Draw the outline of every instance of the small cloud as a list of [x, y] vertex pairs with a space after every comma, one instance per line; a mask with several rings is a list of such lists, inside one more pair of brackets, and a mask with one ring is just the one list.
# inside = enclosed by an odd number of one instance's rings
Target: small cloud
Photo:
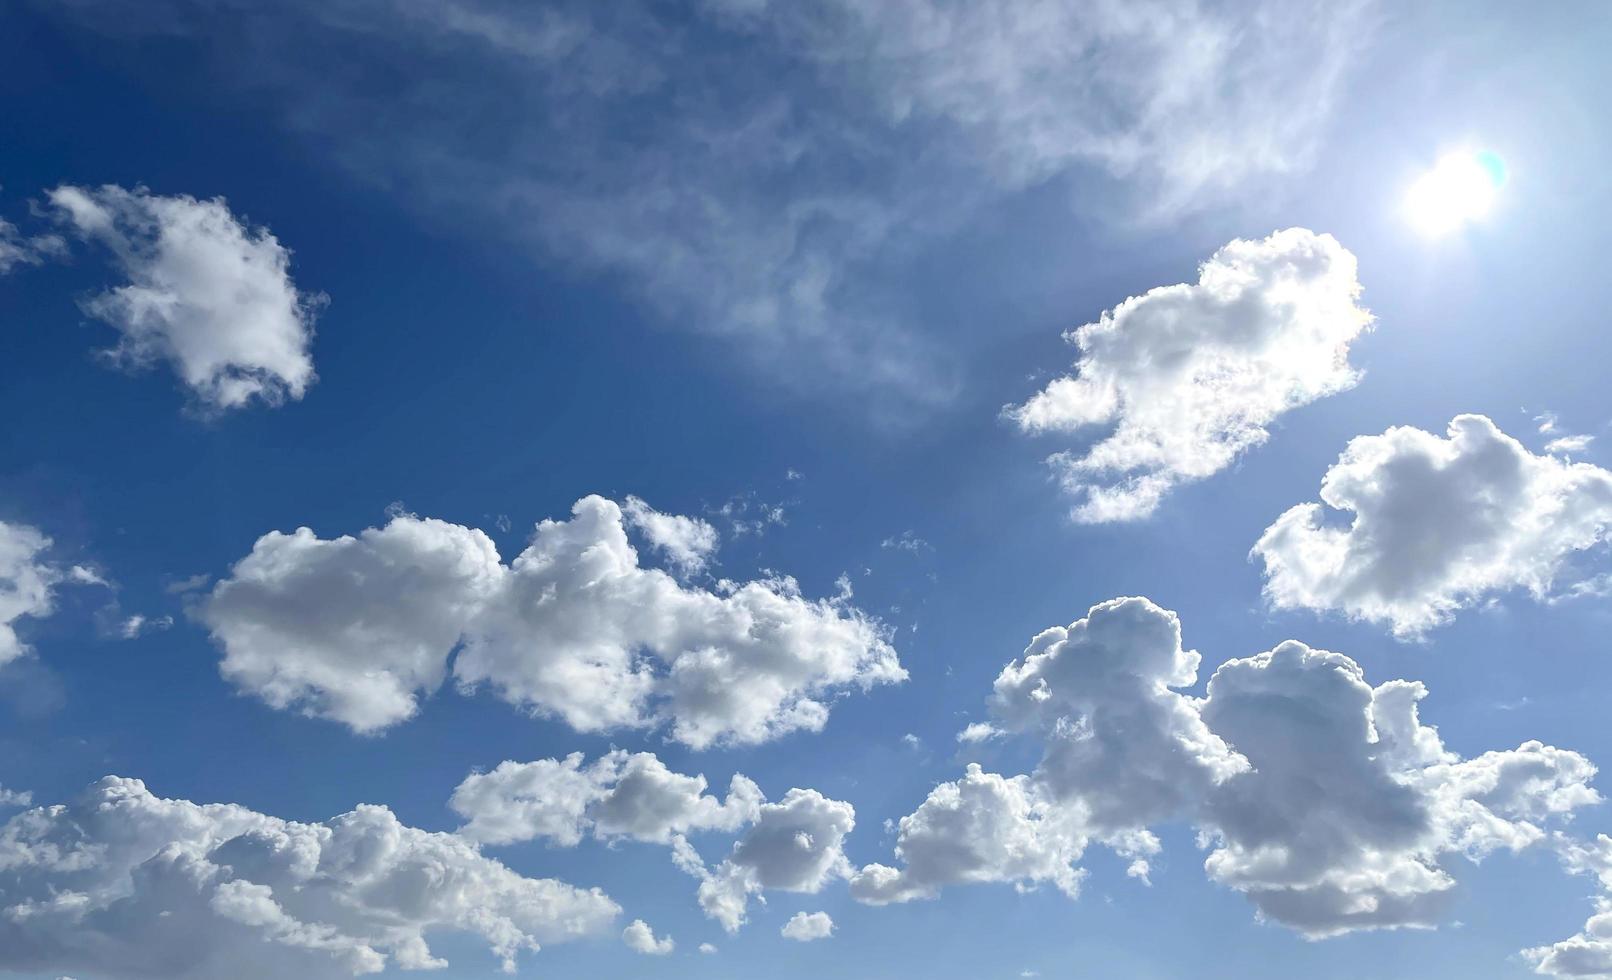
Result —
[[988, 722], [977, 722], [967, 726], [957, 734], [956, 738], [958, 742], [966, 744], [975, 744], [1003, 736], [1004, 732]]
[[649, 925], [640, 919], [636, 919], [623, 930], [622, 937], [623, 943], [635, 952], [645, 955], [667, 955], [675, 949], [675, 942], [669, 937], [657, 938]]
[[923, 744], [920, 737], [912, 733], [907, 733], [902, 736], [902, 742], [909, 747], [915, 750], [921, 749]]
[[780, 930], [780, 934], [785, 938], [800, 942], [809, 942], [830, 937], [834, 928], [834, 924], [830, 916], [824, 912], [807, 913], [798, 911]]
[[72, 583], [82, 585], [93, 585], [105, 587], [110, 587], [108, 580], [97, 570], [80, 565], [72, 565], [68, 573], [68, 578]]
[[32, 792], [26, 791], [9, 790], [0, 784], [0, 808], [19, 807], [29, 807], [32, 803]]
[[1546, 452], [1552, 454], [1565, 454], [1585, 451], [1594, 440], [1593, 436], [1581, 434], [1563, 436], [1550, 440], [1545, 447]]
[[172, 627], [174, 622], [172, 616], [164, 615], [153, 619], [140, 614], [134, 614], [124, 620], [118, 630], [118, 634], [122, 639], [131, 640], [145, 633], [163, 631]]
[[798, 470], [791, 468], [786, 471], [785, 476], [786, 480], [791, 482], [803, 480], [805, 475]]
[[698, 950], [701, 954], [706, 954], [708, 955], [717, 953], [717, 947], [709, 942], [704, 942], [699, 945]]
[[881, 543], [881, 548], [906, 551], [912, 553], [918, 553], [928, 551], [932, 552], [934, 548], [924, 539], [916, 535], [913, 531], [909, 529], [896, 536], [885, 538]]
[[188, 577], [172, 581], [165, 586], [165, 592], [172, 595], [181, 595], [203, 589], [211, 582], [211, 576], [206, 573], [198, 573]]

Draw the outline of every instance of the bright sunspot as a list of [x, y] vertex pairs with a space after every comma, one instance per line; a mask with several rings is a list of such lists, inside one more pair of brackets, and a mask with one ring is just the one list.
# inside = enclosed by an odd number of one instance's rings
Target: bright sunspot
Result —
[[1407, 217], [1418, 230], [1430, 236], [1444, 235], [1485, 217], [1492, 206], [1496, 192], [1505, 184], [1506, 174], [1503, 162], [1497, 154], [1488, 151], [1478, 152], [1463, 151], [1447, 154], [1429, 171], [1416, 180], [1408, 190], [1405, 202]]

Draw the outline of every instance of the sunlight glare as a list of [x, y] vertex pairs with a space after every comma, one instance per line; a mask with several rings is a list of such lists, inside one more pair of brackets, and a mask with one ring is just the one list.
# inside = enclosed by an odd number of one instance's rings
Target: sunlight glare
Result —
[[1484, 217], [1492, 206], [1496, 193], [1505, 181], [1505, 167], [1498, 155], [1486, 151], [1481, 153], [1465, 152], [1452, 153], [1441, 158], [1434, 168], [1416, 180], [1409, 189], [1405, 201], [1406, 214], [1412, 224], [1425, 234], [1435, 236], [1447, 234]]

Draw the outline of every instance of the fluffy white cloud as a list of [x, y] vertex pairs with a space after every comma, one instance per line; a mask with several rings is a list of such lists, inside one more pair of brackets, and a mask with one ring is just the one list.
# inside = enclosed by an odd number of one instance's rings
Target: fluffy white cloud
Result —
[[1074, 898], [1085, 873], [1075, 866], [1085, 850], [1089, 834], [1078, 813], [1056, 806], [1028, 776], [1007, 777], [983, 771], [978, 764], [970, 764], [963, 779], [938, 785], [914, 813], [900, 819], [896, 855], [903, 865], [900, 869], [875, 863], [857, 871], [851, 881], [852, 896], [872, 905], [935, 897], [944, 885], [974, 882], [1050, 883]]
[[830, 881], [851, 876], [851, 868], [842, 848], [845, 836], [854, 828], [854, 809], [849, 803], [829, 799], [815, 790], [793, 788], [778, 802], [761, 806], [752, 825], [733, 847], [729, 855], [715, 868], [707, 870], [686, 840], [678, 839], [678, 861], [685, 869], [702, 880], [697, 894], [701, 908], [731, 934], [745, 922], [750, 897], [767, 889], [816, 894]]
[[447, 967], [426, 944], [429, 934], [458, 933], [480, 937], [509, 971], [521, 953], [607, 930], [620, 909], [599, 890], [582, 890], [555, 880], [525, 878], [481, 854], [464, 838], [404, 827], [386, 807], [363, 806], [318, 825], [286, 821], [231, 804], [201, 804], [155, 797], [140, 781], [107, 776], [70, 803], [25, 811], [0, 828], [0, 969], [28, 972], [75, 970], [107, 977], [336, 977], [378, 972], [390, 965], [410, 970]]
[[28, 648], [16, 634], [14, 624], [23, 617], [42, 617], [52, 612], [52, 587], [61, 580], [60, 572], [40, 557], [51, 545], [50, 539], [31, 526], [0, 521], [0, 665], [27, 654]]
[[1149, 859], [1160, 848], [1148, 825], [1186, 819], [1200, 827], [1209, 877], [1248, 896], [1261, 916], [1316, 938], [1369, 928], [1430, 927], [1438, 923], [1454, 885], [1454, 857], [1479, 860], [1496, 850], [1518, 850], [1544, 840], [1548, 826], [1599, 800], [1589, 783], [1596, 770], [1582, 755], [1533, 742], [1464, 760], [1445, 748], [1437, 730], [1421, 722], [1416, 705], [1427, 693], [1420, 683], [1394, 679], [1373, 688], [1350, 658], [1289, 641], [1264, 654], [1226, 662], [1215, 673], [1202, 700], [1173, 691], [1196, 683], [1198, 655], [1181, 647], [1178, 618], [1144, 599], [1118, 599], [1099, 605], [1073, 627], [1045, 632], [998, 679], [991, 704], [1007, 729], [1036, 735], [1044, 753], [1034, 773], [1004, 778], [971, 766], [962, 781], [940, 785], [916, 812], [902, 820], [897, 849], [902, 868], [868, 865], [853, 878], [852, 895], [872, 904], [934, 896], [943, 884], [1003, 880], [1025, 888], [1048, 881], [1072, 895], [1083, 871], [1076, 865], [1089, 842], [1098, 842], [1131, 859], [1130, 875], [1147, 880]]
[[1182, 648], [1179, 618], [1142, 598], [1121, 598], [1102, 603], [1068, 628], [1053, 627], [1036, 636], [1020, 659], [1006, 666], [995, 681], [991, 709], [1007, 728], [1038, 733], [1044, 747], [1037, 780], [1058, 798], [1082, 800], [1092, 829], [1110, 834], [1173, 817], [1213, 785], [1246, 766], [1201, 719], [1197, 700], [1171, 690], [1195, 684], [1200, 655]]
[[675, 951], [675, 941], [669, 937], [657, 938], [649, 925], [639, 918], [623, 929], [622, 940], [632, 951], [645, 955], [665, 955]]
[[[1264, 561], [1267, 599], [1276, 607], [1339, 611], [1350, 617], [1390, 624], [1396, 636], [1413, 637], [1448, 620], [1457, 611], [1496, 593], [1520, 588], [1544, 598], [1569, 555], [1602, 544], [1612, 523], [1612, 473], [1593, 465], [1534, 454], [1484, 416], [1460, 415], [1450, 423], [1446, 438], [1411, 427], [1395, 427], [1379, 435], [1354, 438], [1322, 480], [1321, 503], [1304, 503], [1287, 510], [1263, 534], [1251, 553]], [[1348, 526], [1339, 526], [1327, 509], [1352, 513]]]
[[808, 942], [828, 938], [832, 935], [834, 927], [833, 919], [825, 912], [817, 912], [811, 913], [797, 912], [781, 927], [780, 934], [784, 938], [800, 942]]
[[[705, 912], [733, 933], [744, 923], [750, 898], [768, 889], [815, 893], [831, 880], [848, 876], [851, 870], [843, 851], [843, 839], [855, 825], [852, 805], [829, 799], [814, 790], [793, 789], [778, 803], [767, 803], [758, 785], [740, 773], [732, 776], [725, 800], [706, 793], [706, 778], [672, 772], [654, 754], [613, 750], [586, 766], [582, 753], [528, 763], [505, 762], [489, 772], [469, 775], [454, 792], [449, 806], [467, 821], [458, 833], [483, 844], [506, 844], [542, 838], [558, 846], [576, 846], [586, 835], [608, 842], [623, 838], [670, 846], [674, 863], [699, 880], [698, 901]], [[685, 835], [714, 832], [733, 834], [742, 831], [726, 859], [709, 869]]]
[[32, 805], [32, 793], [28, 791], [22, 791], [6, 789], [4, 786], [0, 786], [0, 807], [26, 807]]
[[129, 281], [87, 300], [85, 310], [118, 330], [123, 337], [107, 354], [127, 364], [169, 363], [192, 393], [209, 409], [236, 409], [255, 399], [271, 404], [301, 398], [315, 377], [309, 349], [317, 299], [298, 292], [289, 275], [289, 253], [267, 229], [250, 230], [232, 214], [222, 198], [204, 201], [185, 195], [163, 196], [109, 185], [94, 189], [65, 185], [50, 192], [48, 198], [64, 221], [81, 237], [105, 245]]
[[621, 509], [629, 525], [639, 531], [653, 548], [664, 555], [677, 570], [685, 575], [694, 574], [704, 570], [709, 559], [719, 546], [719, 537], [716, 528], [702, 519], [662, 513], [635, 496], [628, 496]]
[[1211, 877], [1248, 895], [1263, 915], [1315, 937], [1367, 928], [1436, 926], [1456, 882], [1443, 857], [1456, 852], [1476, 860], [1499, 848], [1516, 850], [1544, 839], [1537, 822], [1562, 818], [1600, 798], [1588, 785], [1596, 770], [1583, 756], [1532, 742], [1464, 761], [1444, 749], [1436, 730], [1420, 723], [1416, 705], [1427, 693], [1421, 684], [1395, 680], [1371, 688], [1358, 665], [1347, 657], [1288, 641], [1268, 653], [1223, 664], [1211, 679], [1202, 715], [1253, 767], [1221, 784], [1206, 800], [1200, 821], [1217, 835], [1218, 845], [1205, 864]]
[[458, 832], [486, 844], [505, 844], [544, 837], [561, 846], [575, 846], [587, 832], [606, 840], [621, 837], [666, 844], [676, 835], [702, 831], [735, 831], [755, 819], [764, 798], [754, 782], [739, 773], [732, 776], [726, 801], [705, 793], [707, 782], [703, 775], [686, 776], [669, 770], [654, 754], [614, 750], [585, 767], [582, 753], [527, 763], [504, 762], [490, 772], [469, 775], [455, 790], [449, 806], [468, 821]]
[[571, 521], [543, 521], [522, 553], [505, 566], [488, 536], [474, 529], [404, 514], [355, 538], [320, 539], [310, 530], [267, 534], [214, 590], [199, 614], [225, 652], [220, 669], [237, 686], [280, 708], [291, 707], [375, 732], [412, 716], [419, 696], [438, 689], [455, 648], [453, 675], [461, 687], [489, 686], [504, 700], [538, 714], [558, 717], [581, 732], [668, 724], [672, 738], [699, 749], [718, 743], [756, 743], [796, 730], [819, 730], [828, 718], [827, 694], [902, 680], [906, 677], [881, 625], [838, 599], [807, 601], [790, 578], [718, 583], [714, 590], [685, 587], [663, 570], [641, 566], [618, 505], [592, 495], [576, 503]]
[[1075, 374], [1058, 378], [1024, 404], [1007, 411], [1026, 433], [1059, 432], [1112, 424], [1112, 431], [1079, 454], [1060, 452], [1049, 461], [1066, 489], [1080, 500], [1073, 517], [1087, 523], [1132, 520], [1150, 515], [1172, 486], [1214, 475], [1269, 436], [1268, 426], [1284, 412], [1354, 386], [1360, 376], [1348, 362], [1349, 345], [1372, 321], [1360, 305], [1355, 257], [1330, 236], [1293, 227], [1257, 241], [1233, 240], [1200, 267], [1198, 283], [1158, 287], [1128, 300], [1066, 336], [1082, 352]]

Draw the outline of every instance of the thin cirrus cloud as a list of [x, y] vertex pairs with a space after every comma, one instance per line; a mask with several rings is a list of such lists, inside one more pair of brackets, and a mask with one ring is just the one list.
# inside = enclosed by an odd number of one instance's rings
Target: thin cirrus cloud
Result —
[[[582, 754], [523, 763], [505, 761], [489, 772], [469, 774], [454, 792], [449, 806], [466, 821], [457, 833], [492, 847], [541, 839], [555, 846], [574, 847], [586, 836], [609, 843], [626, 840], [667, 846], [676, 865], [699, 881], [697, 896], [701, 909], [731, 934], [745, 924], [750, 899], [770, 889], [810, 894], [852, 873], [842, 842], [854, 827], [855, 811], [850, 803], [830, 799], [815, 790], [793, 788], [777, 803], [768, 802], [755, 782], [739, 773], [732, 777], [725, 800], [708, 793], [705, 776], [674, 773], [653, 754], [614, 750], [585, 766]], [[727, 856], [710, 868], [688, 836], [714, 833], [737, 835]]]
[[628, 536], [628, 519], [616, 503], [592, 495], [576, 502], [570, 520], [544, 520], [521, 553], [506, 566], [490, 538], [478, 529], [402, 514], [355, 537], [320, 539], [310, 529], [266, 534], [212, 591], [197, 613], [223, 651], [221, 671], [232, 684], [277, 708], [299, 710], [370, 734], [407, 720], [446, 677], [451, 656], [454, 681], [464, 690], [485, 686], [508, 703], [586, 732], [667, 726], [671, 738], [694, 748], [762, 742], [790, 732], [823, 728], [832, 695], [906, 679], [886, 627], [849, 605], [847, 596], [809, 601], [791, 578], [777, 577], [742, 583], [721, 580], [710, 589], [687, 586], [660, 569], [643, 566]]
[[365, 805], [317, 825], [284, 820], [232, 804], [203, 804], [155, 796], [138, 780], [106, 776], [66, 805], [25, 810], [0, 827], [0, 850], [7, 855], [0, 887], [0, 969], [31, 973], [73, 971], [111, 978], [151, 977], [333, 978], [376, 973], [393, 966], [407, 970], [438, 970], [450, 965], [430, 949], [428, 936], [457, 934], [480, 938], [507, 972], [541, 945], [603, 934], [620, 914], [618, 905], [598, 889], [581, 889], [557, 880], [522, 877], [457, 835], [428, 832], [404, 825], [385, 807]]
[[267, 229], [251, 229], [232, 213], [223, 199], [201, 200], [185, 195], [166, 196], [109, 185], [96, 188], [62, 185], [47, 194], [55, 214], [77, 237], [104, 247], [128, 281], [85, 299], [84, 310], [119, 331], [119, 343], [103, 352], [112, 362], [138, 367], [161, 363], [171, 368], [204, 412], [238, 409], [252, 403], [276, 405], [301, 398], [316, 378], [310, 351], [315, 315], [324, 298], [298, 291], [289, 274], [290, 252]]
[[[1602, 545], [1612, 524], [1612, 473], [1597, 466], [1532, 452], [1482, 415], [1460, 415], [1451, 421], [1444, 437], [1412, 427], [1394, 427], [1379, 435], [1355, 437], [1322, 479], [1320, 501], [1295, 505], [1265, 530], [1251, 553], [1265, 564], [1265, 595], [1274, 607], [1312, 609], [1385, 624], [1400, 638], [1415, 638], [1489, 597], [1520, 589], [1538, 598], [1548, 597], [1573, 555]], [[1347, 526], [1339, 526], [1331, 511], [1350, 514]]]
[[1084, 851], [1095, 842], [1131, 860], [1130, 874], [1145, 882], [1160, 842], [1149, 826], [1178, 819], [1197, 824], [1209, 853], [1203, 866], [1211, 880], [1247, 896], [1262, 917], [1316, 939], [1360, 930], [1437, 926], [1450, 906], [1460, 858], [1475, 860], [1498, 850], [1517, 851], [1549, 840], [1548, 829], [1601, 798], [1589, 785], [1596, 767], [1577, 753], [1534, 742], [1465, 759], [1445, 747], [1437, 730], [1419, 721], [1418, 704], [1428, 693], [1418, 681], [1393, 680], [1373, 686], [1350, 658], [1290, 640], [1265, 653], [1221, 664], [1201, 699], [1179, 691], [1196, 683], [1200, 656], [1182, 647], [1179, 619], [1143, 598], [1101, 603], [1073, 625], [1044, 631], [997, 679], [990, 706], [1003, 728], [1039, 743], [1042, 760], [1032, 772], [1008, 777], [971, 765], [961, 780], [941, 784], [899, 826], [896, 854], [901, 866], [868, 865], [852, 876], [852, 896], [872, 905], [934, 897], [946, 886], [971, 882], [1048, 883], [1077, 895]]
[[[424, 5], [385, 0], [289, 3], [245, 26], [235, 5], [147, 4], [137, 21], [113, 4], [90, 0], [62, 11], [112, 36], [187, 38], [241, 89], [353, 174], [459, 226], [474, 214], [546, 263], [615, 276], [667, 322], [737, 342], [775, 378], [811, 391], [853, 388], [889, 411], [935, 406], [959, 388], [962, 366], [890, 271], [911, 268], [926, 246], [1019, 191], [1066, 177], [1110, 181], [1131, 200], [1126, 213], [1172, 214], [1237, 194], [1253, 179], [1306, 167], [1341, 82], [1369, 35], [1371, 3], [1275, 2], [1220, 7], [1174, 0], [1127, 5], [908, 2], [799, 4], [710, 0], [674, 14], [646, 0], [602, 6], [577, 0], [533, 7], [469, 0]], [[381, 92], [369, 82], [380, 74], [395, 80]], [[1098, 195], [1067, 195], [1071, 208]]]
[[1148, 517], [1175, 486], [1216, 474], [1269, 437], [1269, 426], [1285, 412], [1355, 386], [1361, 374], [1348, 363], [1349, 345], [1370, 325], [1372, 316], [1360, 305], [1356, 258], [1329, 235], [1294, 227], [1255, 241], [1238, 239], [1226, 244], [1199, 268], [1198, 282], [1159, 287], [1129, 299], [1066, 336], [1081, 352], [1074, 374], [1057, 378], [1027, 401], [1005, 412], [1025, 433], [1072, 433], [1107, 425], [1113, 428], [1082, 451], [1058, 452], [1048, 461], [1065, 490], [1077, 500], [1072, 516], [1082, 524], [1127, 521]]

